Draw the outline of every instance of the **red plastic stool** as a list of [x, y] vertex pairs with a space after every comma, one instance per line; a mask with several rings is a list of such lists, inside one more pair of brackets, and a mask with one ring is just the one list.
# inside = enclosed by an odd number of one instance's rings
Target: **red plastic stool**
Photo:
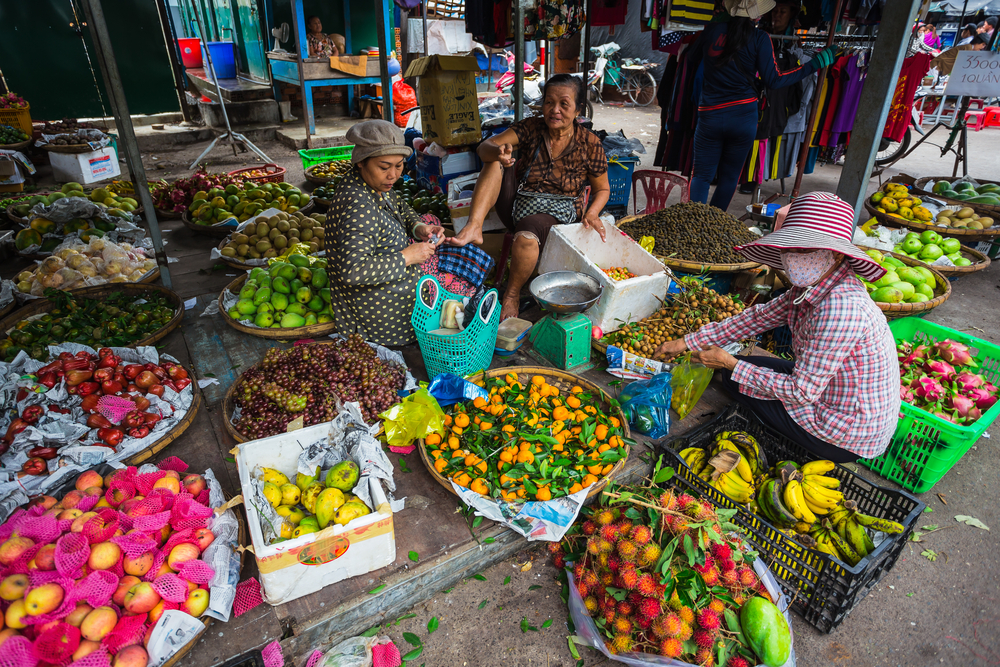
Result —
[[690, 202], [689, 187], [689, 180], [683, 177], [669, 172], [650, 170], [639, 170], [634, 172], [632, 177], [633, 191], [632, 197], [636, 215], [640, 213], [637, 208], [636, 186], [641, 182], [646, 198], [646, 207], [640, 214], [646, 215], [653, 213], [666, 207], [666, 203], [670, 193], [675, 186], [679, 186], [681, 190], [681, 203]]
[[[974, 131], [978, 132], [985, 127], [987, 113], [980, 111], [967, 111], [965, 115], [965, 121]], [[970, 125], [970, 119], [972, 122]]]
[[986, 116], [984, 126], [987, 127], [995, 127], [1000, 126], [1000, 107], [985, 107]]

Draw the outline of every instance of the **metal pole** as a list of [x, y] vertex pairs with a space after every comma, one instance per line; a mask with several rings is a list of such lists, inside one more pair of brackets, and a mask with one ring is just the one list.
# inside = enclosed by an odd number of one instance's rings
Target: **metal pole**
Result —
[[423, 53], [424, 57], [428, 57], [429, 53], [428, 48], [428, 33], [427, 10], [427, 0], [423, 0], [422, 7], [422, 19], [423, 41]]
[[837, 195], [854, 206], [856, 219], [861, 212], [875, 158], [877, 154], [907, 46], [911, 38], [911, 29], [921, 0], [899, 1], [886, 3], [858, 107], [859, 111], [852, 130], [850, 146], [846, 154], [837, 191]]
[[958, 25], [958, 29], [956, 33], [956, 38], [952, 46], [957, 46], [961, 38], [961, 34], [964, 26], [964, 22], [968, 4], [968, 0], [964, 0], [963, 7], [961, 16]]
[[515, 80], [513, 89], [515, 116], [515, 121], [521, 121], [524, 116], [523, 92], [524, 88], [524, 52], [525, 48], [524, 31], [524, 13], [519, 0], [514, 0], [515, 70]]
[[[591, 24], [592, 0], [586, 0], [586, 12], [587, 20], [585, 26], [583, 41], [582, 71], [584, 83], [586, 87], [589, 72], [590, 56]], [[588, 92], [588, 100], [589, 98], [589, 90]]]
[[[818, 73], [812, 105], [803, 140], [798, 160], [796, 176], [791, 194], [792, 199], [798, 196], [805, 168], [806, 161], [811, 144], [811, 138], [810, 133], [818, 115], [820, 105], [822, 101], [820, 93], [827, 68], [822, 68]], [[843, 0], [837, 0], [832, 22], [828, 31], [826, 46], [830, 47], [833, 43], [843, 4]]]
[[381, 7], [376, 9], [377, 34], [379, 51], [379, 59], [382, 93], [382, 111], [383, 119], [393, 123], [391, 92], [391, 82], [388, 68], [389, 42], [387, 32], [386, 0], [382, 0]]
[[121, 140], [135, 193], [144, 211], [154, 249], [155, 257], [160, 270], [162, 282], [168, 289], [172, 287], [171, 277], [153, 202], [148, 188], [146, 175], [128, 109], [127, 103], [100, 0], [80, 0], [94, 45], [95, 54], [109, 94], [109, 100]]
[[167, 51], [183, 118], [186, 122], [191, 122], [193, 117], [188, 101], [184, 85], [185, 74], [177, 55], [177, 46], [174, 32], [164, 0], [155, 0]]
[[[307, 38], [300, 28], [300, 24], [305, 20], [302, 15], [303, 7], [301, 1], [292, 0], [294, 38], [297, 48], [297, 69], [300, 93], [302, 98], [303, 114], [307, 149], [313, 148], [312, 137], [310, 130], [312, 111], [311, 105], [307, 103], [306, 86], [304, 74], [304, 60], [308, 55], [308, 47]], [[349, 117], [351, 111], [349, 103], [347, 111]]]

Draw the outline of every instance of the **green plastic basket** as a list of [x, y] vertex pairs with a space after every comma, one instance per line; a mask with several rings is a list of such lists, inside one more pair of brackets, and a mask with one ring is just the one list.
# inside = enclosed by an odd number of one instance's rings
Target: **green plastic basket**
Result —
[[440, 328], [440, 319], [444, 301], [450, 299], [461, 301], [463, 297], [445, 291], [434, 277], [425, 274], [418, 283], [416, 300], [411, 320], [424, 361], [427, 373], [430, 379], [441, 373], [450, 373], [461, 376], [489, 368], [495, 347], [501, 308], [497, 289], [489, 289], [481, 300], [475, 317], [462, 331], [448, 335], [432, 333]]
[[[1000, 402], [993, 405], [979, 420], [967, 426], [952, 423], [904, 402], [901, 406], [901, 416], [894, 435], [886, 451], [877, 458], [858, 461], [883, 477], [917, 493], [929, 491], [961, 458], [1000, 415]], [[1000, 346], [953, 329], [919, 318], [909, 317], [890, 321], [889, 325], [895, 339], [917, 343], [932, 344], [945, 339], [951, 339], [971, 347], [979, 367], [977, 371], [993, 384], [1000, 384]]]
[[350, 160], [354, 145], [323, 148], [309, 149], [302, 149], [298, 151], [302, 161], [303, 170], [306, 170], [313, 166], [327, 162]]

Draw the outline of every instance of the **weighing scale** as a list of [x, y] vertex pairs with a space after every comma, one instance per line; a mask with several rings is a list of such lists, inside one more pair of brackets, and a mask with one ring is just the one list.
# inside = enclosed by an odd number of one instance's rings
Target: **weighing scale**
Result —
[[541, 362], [567, 371], [582, 372], [595, 366], [590, 362], [592, 323], [583, 313], [599, 300], [603, 291], [602, 285], [594, 278], [582, 273], [570, 271], [556, 271], [540, 275], [531, 282], [529, 290], [541, 308], [549, 313], [533, 325], [529, 338], [533, 348], [527, 353]]

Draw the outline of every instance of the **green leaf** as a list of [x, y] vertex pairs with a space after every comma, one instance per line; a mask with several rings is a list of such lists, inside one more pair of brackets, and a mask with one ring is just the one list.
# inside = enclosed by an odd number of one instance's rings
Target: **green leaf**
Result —
[[422, 641], [416, 634], [408, 632], [403, 632], [403, 639], [413, 646], [418, 647], [422, 645]]
[[925, 513], [930, 513], [934, 511], [930, 506], [928, 506], [922, 511]]
[[549, 619], [544, 622], [543, 623], [541, 627], [544, 629], [550, 627], [553, 623], [553, 619]]
[[932, 550], [926, 550], [921, 552], [921, 555], [933, 562], [937, 560], [937, 553]]
[[571, 655], [574, 659], [581, 660], [581, 657], [578, 651], [574, 640], [575, 636], [567, 636], [567, 640], [569, 648]]
[[940, 527], [936, 524], [932, 524], [930, 525], [922, 526], [922, 530], [930, 531], [934, 531], [938, 529]]
[[232, 457], [225, 457], [225, 460], [232, 463], [235, 463], [235, 459]]
[[478, 528], [481, 524], [483, 520], [483, 516], [476, 516], [473, 520], [472, 525], [473, 529], [474, 529]]
[[655, 484], [660, 484], [664, 483], [668, 481], [674, 477], [676, 473], [674, 469], [670, 467], [666, 467], [657, 472], [653, 480]]
[[689, 566], [693, 567], [697, 561], [697, 557], [693, 541], [690, 535], [686, 534], [683, 541], [683, 546], [689, 562]]
[[378, 632], [381, 626], [375, 626], [362, 633], [362, 637], [370, 637], [375, 636]]
[[510, 583], [511, 579], [511, 578], [509, 575], [505, 577], [505, 578], [502, 585], [506, 586], [507, 585]]
[[397, 624], [402, 621], [411, 618], [415, 617], [418, 615], [415, 613], [411, 613], [404, 615], [396, 619], [395, 624]]
[[522, 632], [522, 633], [526, 633], [528, 630], [529, 625], [526, 616], [523, 616], [521, 621], [520, 624], [520, 628]]
[[432, 617], [429, 622], [427, 627], [429, 635], [439, 628], [439, 621], [437, 617]]
[[923, 535], [923, 533], [915, 530], [910, 536], [909, 540], [913, 542], [921, 542], [921, 538]]
[[373, 595], [377, 594], [383, 590], [387, 587], [386, 584], [383, 584], [368, 592], [369, 595]]
[[402, 473], [407, 473], [411, 472], [406, 463], [405, 458], [404, 460], [401, 456], [398, 460], [400, 469]]
[[528, 588], [528, 590], [529, 592], [534, 590], [542, 588], [542, 586], [538, 585], [533, 585]]
[[483, 544], [491, 544], [495, 542], [495, 538], [490, 537], [483, 539]]
[[626, 517], [635, 521], [641, 518], [641, 513], [635, 508], [629, 508], [625, 513]]
[[621, 601], [625, 599], [629, 594], [628, 590], [618, 588], [608, 587], [606, 589], [608, 593], [614, 597], [616, 601]]
[[955, 515], [955, 520], [961, 523], [988, 531], [990, 530], [988, 526], [978, 519], [967, 515]]
[[480, 574], [476, 574], [472, 576], [472, 578], [481, 581], [486, 581], [487, 579], [484, 575]]
[[423, 646], [419, 646], [419, 647], [410, 652], [403, 656], [402, 655], [402, 660], [405, 661], [413, 660], [420, 656], [423, 650]]
[[480, 610], [484, 608], [488, 603], [490, 601], [487, 599], [485, 599], [479, 604], [478, 609]]
[[410, 560], [414, 562], [418, 562], [419, 560], [419, 554], [415, 551], [410, 550], [408, 555]]

